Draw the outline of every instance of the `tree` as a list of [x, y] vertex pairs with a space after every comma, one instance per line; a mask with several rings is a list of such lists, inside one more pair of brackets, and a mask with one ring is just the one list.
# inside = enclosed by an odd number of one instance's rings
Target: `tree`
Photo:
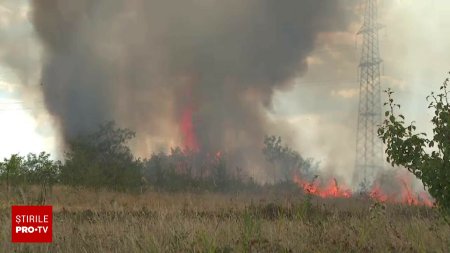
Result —
[[58, 161], [53, 161], [49, 159], [50, 155], [43, 152], [37, 155], [31, 153], [24, 157], [14, 154], [8, 159], [4, 159], [3, 163], [0, 162], [0, 179], [6, 183], [6, 191], [8, 195], [11, 187], [33, 185], [39, 185], [41, 189], [39, 199], [39, 204], [44, 204], [48, 191], [51, 191], [53, 185], [58, 182], [59, 174], [59, 170], [61, 163]]
[[309, 175], [313, 169], [312, 159], [305, 159], [296, 151], [285, 145], [283, 147], [281, 137], [271, 136], [266, 136], [264, 140], [264, 144], [263, 153], [268, 161], [274, 165], [277, 170], [281, 171], [283, 181], [289, 181], [293, 177], [293, 173], [297, 172], [303, 175]]
[[52, 186], [59, 182], [60, 171], [61, 163], [60, 161], [54, 161], [50, 159], [50, 154], [44, 153], [46, 152], [42, 152], [38, 155], [32, 153], [28, 154], [26, 159], [23, 164], [26, 169], [27, 177], [27, 183], [32, 184], [39, 185], [41, 190], [40, 189], [39, 203], [44, 205], [48, 192], [52, 191]]
[[378, 130], [378, 135], [386, 145], [387, 161], [393, 165], [401, 166], [405, 167], [424, 183], [424, 185], [435, 199], [438, 206], [448, 214], [450, 214], [450, 107], [448, 97], [449, 92], [448, 89], [449, 79], [447, 78], [441, 87], [438, 94], [432, 93], [426, 98], [430, 103], [428, 107], [434, 110], [434, 115], [431, 121], [433, 125], [433, 138], [428, 139], [425, 133], [416, 133], [416, 127], [413, 122], [408, 125], [405, 124], [405, 118], [402, 114], [397, 114], [396, 109], [400, 109], [400, 105], [394, 103], [393, 95], [393, 91], [389, 89], [385, 91], [388, 96], [388, 100], [385, 105], [389, 106], [389, 110], [385, 112], [385, 120]]
[[25, 179], [26, 172], [25, 174], [24, 162], [24, 158], [20, 156], [17, 154], [13, 154], [9, 159], [5, 158], [3, 163], [0, 163], [0, 172], [1, 178], [6, 184], [6, 191], [8, 195], [9, 193], [11, 185], [12, 186], [16, 186], [24, 182], [26, 178]]
[[116, 127], [115, 123], [111, 121], [105, 124], [101, 125], [98, 131], [93, 133], [77, 137], [68, 142], [69, 150], [66, 154], [66, 163], [61, 169], [61, 178], [64, 183], [77, 186], [77, 185], [95, 187], [107, 187], [116, 190], [123, 190], [127, 189], [138, 188], [140, 184], [141, 176], [140, 161], [135, 159], [130, 149], [126, 144], [135, 137], [135, 133], [128, 129], [121, 129]]

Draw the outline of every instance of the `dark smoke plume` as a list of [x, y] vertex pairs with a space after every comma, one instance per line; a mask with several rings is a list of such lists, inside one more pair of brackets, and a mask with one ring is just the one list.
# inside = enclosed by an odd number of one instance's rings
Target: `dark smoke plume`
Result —
[[352, 16], [349, 0], [225, 0], [221, 1], [203, 0], [76, 0], [33, 0], [33, 23], [36, 31], [45, 48], [45, 65], [42, 71], [42, 79], [47, 109], [59, 120], [64, 138], [90, 131], [104, 121], [113, 119], [138, 132], [137, 152], [145, 153], [179, 144], [188, 148], [211, 152], [224, 151], [237, 165], [246, 167], [245, 163], [259, 159], [264, 135], [276, 131], [266, 116], [275, 89], [282, 89], [307, 69], [306, 59], [314, 47], [315, 39], [318, 33], [345, 30]]

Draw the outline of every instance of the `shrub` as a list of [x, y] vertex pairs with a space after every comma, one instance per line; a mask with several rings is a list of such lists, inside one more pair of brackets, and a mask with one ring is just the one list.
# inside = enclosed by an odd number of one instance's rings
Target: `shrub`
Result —
[[312, 159], [306, 159], [301, 156], [302, 155], [285, 144], [283, 147], [281, 137], [271, 136], [266, 136], [264, 140], [264, 144], [263, 153], [267, 161], [268, 161], [273, 165], [275, 170], [281, 172], [281, 181], [290, 181], [295, 173], [299, 173], [301, 175], [311, 175], [316, 168], [318, 164], [314, 165]]
[[448, 87], [449, 80], [448, 77], [440, 88], [440, 93], [437, 94], [433, 93], [426, 98], [430, 103], [428, 108], [434, 109], [434, 115], [431, 121], [433, 125], [433, 138], [428, 139], [425, 133], [417, 133], [414, 122], [406, 126], [404, 116], [396, 113], [396, 109], [400, 109], [400, 105], [394, 103], [393, 92], [389, 89], [385, 91], [388, 96], [388, 101], [384, 104], [389, 106], [389, 110], [385, 112], [385, 120], [378, 130], [378, 135], [386, 145], [387, 161], [394, 165], [405, 167], [423, 182], [424, 186], [427, 187], [431, 195], [435, 198], [436, 202], [446, 213], [450, 214], [450, 107], [448, 97], [449, 92]]
[[141, 177], [140, 161], [134, 158], [126, 143], [135, 137], [135, 133], [128, 129], [118, 129], [113, 121], [100, 126], [98, 131], [93, 133], [75, 138], [68, 142], [69, 150], [66, 154], [66, 160], [65, 164], [61, 169], [61, 179], [63, 183], [75, 186], [106, 187], [115, 190], [137, 189], [140, 185]]

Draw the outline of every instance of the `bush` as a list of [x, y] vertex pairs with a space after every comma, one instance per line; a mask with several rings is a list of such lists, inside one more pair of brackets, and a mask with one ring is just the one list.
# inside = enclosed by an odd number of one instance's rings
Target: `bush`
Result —
[[44, 153], [46, 152], [42, 152], [38, 155], [29, 153], [24, 161], [23, 165], [27, 174], [27, 183], [40, 185], [46, 187], [51, 187], [55, 184], [59, 182], [59, 179], [61, 163], [60, 161], [54, 161], [50, 159], [50, 154]]
[[10, 188], [22, 184], [26, 181], [26, 175], [27, 173], [23, 165], [25, 159], [17, 154], [13, 154], [9, 159], [5, 158], [3, 163], [0, 163], [0, 178], [6, 185], [6, 191], [9, 192]]
[[146, 181], [158, 188], [171, 191], [188, 190], [194, 190], [227, 191], [231, 186], [235, 186], [242, 183], [240, 178], [232, 178], [229, 173], [229, 169], [224, 159], [219, 156], [213, 156], [199, 152], [183, 151], [179, 148], [173, 148], [169, 154], [161, 152], [157, 154], [152, 154], [151, 158], [144, 161], [143, 171]]
[[52, 186], [59, 181], [59, 170], [62, 164], [58, 161], [52, 161], [49, 154], [43, 152], [38, 155], [30, 153], [25, 157], [20, 156], [17, 154], [12, 155], [9, 159], [4, 159], [4, 163], [0, 163], [0, 180], [6, 184], [6, 190], [8, 197], [9, 195], [10, 189], [17, 187], [22, 187], [30, 185], [36, 185], [40, 186], [40, 193], [38, 203], [41, 204], [45, 203], [48, 192], [52, 190]]
[[312, 175], [317, 168], [317, 164], [313, 164], [312, 159], [305, 159], [296, 151], [285, 144], [283, 147], [281, 137], [271, 136], [266, 136], [264, 140], [264, 144], [263, 153], [267, 161], [268, 161], [273, 165], [275, 170], [281, 172], [281, 181], [290, 181], [295, 174], [306, 175]]
[[115, 190], [120, 190], [135, 189], [139, 188], [141, 181], [140, 161], [134, 158], [126, 143], [135, 137], [135, 133], [130, 130], [117, 128], [114, 122], [109, 122], [101, 126], [97, 132], [72, 139], [68, 142], [69, 150], [66, 154], [66, 160], [65, 164], [61, 169], [61, 179], [63, 183], [74, 186], [103, 187], [109, 188]]
[[439, 94], [432, 93], [427, 99], [430, 103], [428, 108], [434, 109], [434, 115], [431, 121], [434, 126], [432, 139], [428, 139], [425, 133], [416, 133], [416, 127], [413, 121], [410, 125], [405, 125], [405, 117], [400, 114], [396, 114], [396, 108], [400, 109], [400, 105], [394, 103], [392, 96], [393, 92], [390, 89], [385, 91], [388, 96], [388, 101], [384, 104], [389, 106], [389, 110], [385, 112], [386, 118], [378, 130], [378, 134], [386, 145], [387, 161], [394, 165], [405, 167], [423, 182], [424, 186], [427, 187], [431, 195], [435, 198], [436, 202], [446, 213], [450, 214], [450, 107], [448, 99], [448, 88], [449, 78], [441, 85]]

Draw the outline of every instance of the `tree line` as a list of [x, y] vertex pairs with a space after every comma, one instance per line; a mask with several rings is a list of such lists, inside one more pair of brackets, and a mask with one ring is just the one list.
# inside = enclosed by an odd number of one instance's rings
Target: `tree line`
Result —
[[[162, 152], [153, 154], [148, 158], [144, 159], [136, 158], [129, 147], [129, 143], [135, 136], [133, 130], [118, 128], [114, 122], [108, 122], [101, 125], [95, 132], [73, 138], [67, 142], [67, 150], [64, 155], [64, 162], [52, 160], [49, 153], [31, 154], [24, 156], [14, 154], [0, 163], [0, 181], [5, 185], [7, 192], [12, 188], [28, 185], [40, 185], [44, 195], [51, 190], [53, 185], [58, 184], [74, 187], [105, 188], [116, 191], [140, 191], [150, 188], [157, 190], [175, 191], [186, 190], [231, 191], [242, 189], [256, 189], [260, 186], [239, 167], [232, 168], [228, 165], [225, 156], [208, 154], [173, 148], [168, 153]], [[283, 144], [280, 137], [267, 136], [263, 142], [264, 146], [262, 151], [273, 170], [279, 171], [281, 176], [280, 183], [290, 182], [293, 172], [307, 174], [314, 168], [312, 160], [303, 158], [298, 152]]]

